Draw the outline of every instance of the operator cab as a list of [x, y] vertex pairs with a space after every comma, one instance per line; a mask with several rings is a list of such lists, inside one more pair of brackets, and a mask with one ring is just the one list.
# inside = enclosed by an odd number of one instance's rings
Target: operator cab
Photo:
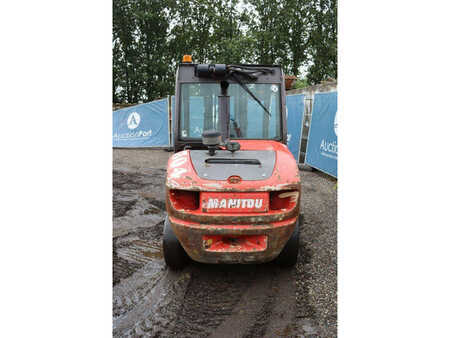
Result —
[[286, 144], [286, 118], [284, 76], [281, 66], [277, 65], [247, 65], [203, 64], [181, 63], [176, 74], [176, 103], [174, 115], [174, 131], [173, 140], [175, 152], [186, 149], [208, 149], [212, 152], [215, 147], [202, 142], [219, 137], [221, 139], [216, 148], [221, 146], [233, 152], [239, 150], [233, 140], [272, 140]]

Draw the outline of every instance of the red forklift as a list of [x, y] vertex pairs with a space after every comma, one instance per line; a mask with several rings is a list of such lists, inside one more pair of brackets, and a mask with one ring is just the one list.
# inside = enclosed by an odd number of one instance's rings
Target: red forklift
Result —
[[174, 131], [173, 135], [174, 153], [168, 160], [166, 182], [166, 209], [168, 214], [165, 220], [163, 235], [163, 255], [168, 267], [175, 270], [183, 268], [190, 258], [196, 262], [236, 264], [264, 263], [274, 260], [284, 266], [296, 265], [299, 248], [299, 229], [303, 220], [300, 210], [301, 183], [297, 162], [287, 147], [286, 100], [283, 70], [280, 65], [218, 64], [193, 64], [190, 56], [185, 56], [176, 73], [175, 108], [173, 115]]

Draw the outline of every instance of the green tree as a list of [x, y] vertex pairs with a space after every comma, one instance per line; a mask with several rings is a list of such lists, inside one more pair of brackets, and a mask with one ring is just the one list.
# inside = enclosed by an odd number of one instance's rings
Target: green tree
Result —
[[287, 27], [285, 29], [287, 37], [287, 44], [289, 48], [289, 60], [286, 66], [286, 71], [293, 75], [298, 76], [301, 67], [305, 65], [307, 61], [307, 49], [308, 27], [308, 23], [307, 18], [309, 1], [305, 0], [285, 0], [285, 22]]
[[167, 43], [169, 24], [169, 12], [166, 6], [166, 1], [158, 0], [137, 0], [134, 14], [136, 19], [137, 37], [135, 43], [139, 52], [137, 69], [139, 74], [139, 82], [142, 88], [140, 99], [149, 100], [164, 96], [171, 89], [172, 81], [168, 81], [169, 68], [171, 61]]
[[249, 33], [254, 37], [256, 48], [256, 62], [261, 63], [278, 63], [282, 65], [285, 72], [296, 76], [299, 74], [301, 67], [306, 65], [308, 54], [307, 54], [308, 22], [307, 18], [310, 2], [307, 0], [276, 0], [272, 1], [266, 0], [248, 0], [252, 7], [254, 15], [250, 25], [250, 29]]
[[113, 102], [137, 103], [150, 100], [174, 93], [174, 84], [176, 68], [184, 54], [192, 54], [195, 63], [244, 63], [281, 64], [287, 74], [299, 75], [301, 69], [309, 65], [307, 77], [308, 83], [317, 83], [329, 77], [337, 78], [337, 31], [336, 18], [336, 0], [141, 0], [113, 0]]
[[168, 45], [168, 39], [170, 8], [166, 6], [171, 2], [159, 0], [113, 0], [113, 97], [116, 102], [123, 102], [134, 103], [151, 100], [168, 94], [173, 86], [173, 77], [169, 75], [172, 62], [172, 57]]
[[175, 62], [179, 62], [184, 54], [191, 54], [195, 62], [202, 63], [235, 63], [242, 62], [250, 57], [253, 53], [250, 44], [251, 40], [243, 35], [242, 31], [248, 17], [244, 14], [240, 14], [237, 10], [238, 0], [220, 1], [192, 0], [177, 0], [172, 13], [172, 27], [170, 35], [172, 49]]
[[253, 16], [249, 26], [249, 34], [251, 34], [255, 42], [256, 62], [262, 64], [283, 64], [286, 72], [286, 66], [288, 63], [288, 27], [285, 16], [285, 5], [283, 0], [250, 0], [248, 1], [253, 7]]
[[311, 28], [308, 42], [312, 63], [307, 76], [309, 82], [313, 84], [320, 83], [321, 81], [331, 77], [337, 80], [337, 4], [336, 0], [311, 0], [311, 9], [309, 17]]
[[139, 89], [136, 69], [139, 52], [135, 43], [135, 39], [136, 23], [134, 19], [134, 1], [124, 0], [114, 0], [113, 5], [113, 56], [116, 56], [113, 60], [113, 76], [116, 94], [112, 96], [123, 102], [137, 102]]
[[245, 27], [249, 24], [250, 18], [246, 10], [240, 13], [236, 10], [240, 1], [234, 0], [227, 2], [219, 2], [215, 8], [216, 12], [213, 18], [213, 22], [211, 38], [214, 46], [212, 50], [211, 59], [219, 63], [249, 63], [254, 57], [254, 39], [250, 36], [245, 36], [244, 31]]

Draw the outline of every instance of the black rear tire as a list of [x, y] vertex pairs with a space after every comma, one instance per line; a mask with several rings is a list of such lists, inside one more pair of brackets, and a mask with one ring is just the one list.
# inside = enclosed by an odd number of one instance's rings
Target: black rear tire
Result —
[[297, 263], [297, 259], [299, 250], [299, 231], [300, 225], [303, 221], [303, 215], [300, 215], [293, 232], [291, 236], [283, 249], [275, 260], [278, 265], [286, 267], [292, 267]]
[[164, 224], [163, 237], [163, 253], [166, 264], [170, 269], [177, 270], [181, 269], [187, 264], [188, 260], [188, 256], [178, 240], [175, 234], [172, 229], [168, 216], [166, 216]]

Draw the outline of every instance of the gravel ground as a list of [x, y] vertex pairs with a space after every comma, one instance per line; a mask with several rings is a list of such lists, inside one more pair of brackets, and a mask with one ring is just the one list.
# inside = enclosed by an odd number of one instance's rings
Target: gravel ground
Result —
[[301, 171], [302, 185], [302, 211], [306, 217], [301, 233], [299, 262], [294, 269], [282, 269], [272, 263], [259, 265], [209, 265], [192, 262], [179, 273], [166, 269], [161, 252], [161, 243], [163, 220], [165, 216], [164, 195], [164, 168], [171, 153], [161, 150], [114, 149], [113, 194], [113, 330], [114, 336], [191, 337], [337, 337], [336, 227], [337, 201], [336, 180], [317, 171]]

